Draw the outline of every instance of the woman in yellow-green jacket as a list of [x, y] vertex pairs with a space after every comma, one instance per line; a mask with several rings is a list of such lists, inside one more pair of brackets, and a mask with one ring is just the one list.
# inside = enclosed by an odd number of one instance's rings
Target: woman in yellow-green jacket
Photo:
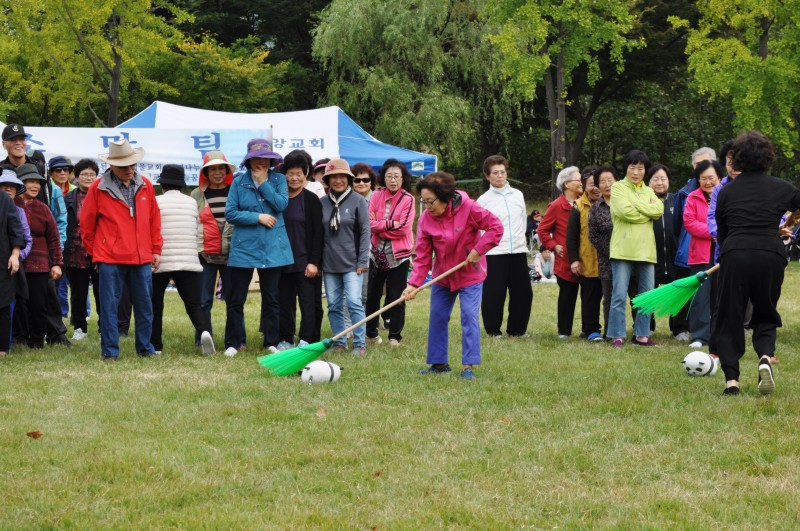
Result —
[[[613, 340], [612, 347], [623, 347], [626, 334], [625, 312], [629, 281], [635, 271], [638, 280], [638, 294], [654, 288], [654, 265], [657, 260], [653, 221], [663, 215], [663, 203], [658, 199], [653, 190], [644, 184], [644, 177], [650, 163], [646, 153], [634, 149], [626, 155], [623, 163], [625, 178], [612, 185], [610, 207], [613, 226], [610, 248], [613, 282], [608, 331], [608, 337]], [[655, 342], [650, 337], [650, 316], [639, 312], [634, 323], [634, 337], [632, 341], [635, 345], [654, 346]]]

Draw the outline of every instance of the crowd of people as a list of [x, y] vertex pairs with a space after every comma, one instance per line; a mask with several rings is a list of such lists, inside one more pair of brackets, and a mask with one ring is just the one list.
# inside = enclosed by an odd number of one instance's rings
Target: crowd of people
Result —
[[[670, 334], [694, 348], [707, 347], [726, 375], [726, 394], [738, 394], [739, 360], [744, 351], [744, 328], [751, 328], [759, 363], [759, 389], [767, 395], [774, 388], [775, 330], [781, 323], [776, 308], [785, 262], [781, 237], [791, 236], [780, 216], [800, 209], [800, 191], [767, 174], [775, 154], [769, 139], [752, 130], [723, 145], [720, 164], [713, 149], [704, 147], [692, 154], [693, 175], [677, 194], [670, 194], [670, 170], [636, 149], [624, 156], [620, 176], [612, 165], [563, 168], [556, 179], [560, 193], [542, 216], [537, 210], [528, 217], [523, 194], [508, 183], [509, 162], [499, 154], [486, 158], [482, 168], [487, 190], [475, 201], [458, 188], [452, 174], [438, 171], [418, 180], [413, 194], [411, 174], [403, 162], [389, 158], [377, 172], [370, 165], [329, 158], [313, 162], [308, 152], [296, 149], [282, 158], [266, 139], [252, 139], [238, 168], [219, 150], [204, 154], [197, 187], [189, 195], [183, 166], [166, 164], [155, 184], [136, 170], [145, 153], [124, 139], [110, 143], [108, 153], [98, 155], [106, 170], [89, 157], [74, 164], [64, 156], [54, 156], [46, 163], [27, 149], [24, 127], [12, 123], [2, 131], [3, 146], [9, 155], [0, 165], [0, 262], [8, 266], [0, 272], [0, 355], [6, 355], [14, 341], [35, 348], [70, 344], [62, 317], [69, 316], [75, 342], [89, 337], [90, 287], [98, 318], [102, 360], [115, 362], [134, 310], [136, 354], [149, 358], [167, 349], [162, 326], [165, 290], [173, 282], [195, 331], [195, 344], [205, 354], [216, 353], [211, 310], [220, 285], [225, 306], [224, 353], [230, 357], [247, 348], [246, 301], [255, 273], [261, 293], [259, 327], [263, 349], [272, 353], [320, 341], [324, 296], [336, 350], [364, 356], [369, 345], [382, 343], [380, 324], [382, 319], [392, 348], [402, 344], [406, 305], [431, 277], [439, 277], [432, 287], [425, 374], [450, 372], [448, 324], [457, 297], [461, 303], [462, 377], [471, 380], [480, 361], [480, 324], [489, 337], [511, 336], [527, 337], [533, 297], [531, 281], [558, 283], [557, 338], [571, 338], [578, 295], [581, 301], [580, 337], [620, 348], [627, 342], [627, 298], [721, 264], [721, 273], [702, 285], [692, 303], [669, 321]], [[634, 311], [632, 345], [653, 347], [654, 318]], [[380, 317], [365, 318], [393, 301], [401, 301]], [[771, 269], [770, 275], [748, 273], [755, 263]], [[529, 265], [533, 245], [540, 249]], [[417, 220], [417, 196], [423, 211]]]

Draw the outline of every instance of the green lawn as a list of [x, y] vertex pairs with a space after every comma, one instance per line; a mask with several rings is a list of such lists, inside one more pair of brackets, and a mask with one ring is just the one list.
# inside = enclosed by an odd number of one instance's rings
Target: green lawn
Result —
[[[94, 317], [90, 324], [91, 338], [69, 350], [16, 348], [0, 362], [0, 528], [271, 528], [416, 529], [461, 527], [485, 529], [532, 528], [795, 528], [800, 518], [800, 374], [794, 346], [800, 344], [799, 296], [800, 266], [789, 266], [781, 306], [785, 328], [779, 329], [775, 395], [765, 399], [757, 394], [756, 356], [748, 349], [742, 369], [742, 397], [722, 397], [723, 376], [693, 379], [684, 375], [680, 361], [690, 349], [669, 339], [665, 320], [659, 320], [655, 350], [629, 346], [619, 350], [574, 339], [559, 343], [555, 338], [556, 285], [535, 285], [530, 339], [482, 339], [484, 364], [476, 369], [477, 380], [465, 383], [456, 375], [417, 376], [424, 364], [428, 293], [409, 304], [403, 347], [374, 346], [362, 360], [341, 354], [328, 357], [345, 368], [339, 383], [308, 387], [295, 378], [273, 378], [256, 363], [258, 295], [248, 301], [249, 350], [233, 358], [198, 356], [189, 322], [175, 293], [167, 296], [164, 355], [154, 359], [136, 358], [132, 338], [124, 339], [119, 363], [101, 364]], [[455, 312], [451, 332], [451, 363], [459, 363], [460, 341]], [[214, 319], [221, 348], [223, 305], [216, 304]], [[34, 430], [44, 434], [36, 440], [25, 435]]]

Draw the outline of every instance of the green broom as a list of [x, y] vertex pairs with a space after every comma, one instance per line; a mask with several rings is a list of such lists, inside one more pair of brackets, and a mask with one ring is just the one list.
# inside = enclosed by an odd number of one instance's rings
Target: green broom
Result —
[[[291, 348], [279, 353], [258, 357], [258, 363], [269, 370], [273, 374], [279, 376], [291, 375], [301, 370], [310, 362], [323, 355], [330, 346], [337, 340], [345, 336], [363, 324], [405, 301], [403, 296], [394, 301], [334, 336], [312, 344]], [[465, 260], [447, 271], [414, 290], [415, 294], [446, 277], [465, 266], [469, 262]]]
[[632, 307], [644, 314], [652, 314], [658, 316], [675, 316], [694, 296], [705, 280], [719, 269], [719, 263], [705, 271], [701, 271], [694, 275], [677, 280], [673, 282], [638, 295], [631, 300]]

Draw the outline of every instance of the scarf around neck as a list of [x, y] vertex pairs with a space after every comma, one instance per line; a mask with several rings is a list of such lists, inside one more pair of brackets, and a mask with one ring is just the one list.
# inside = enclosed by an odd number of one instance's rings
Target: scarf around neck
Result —
[[339, 205], [349, 196], [353, 189], [349, 186], [341, 193], [338, 198], [334, 195], [334, 192], [329, 192], [328, 196], [334, 207], [329, 222], [329, 228], [331, 233], [334, 234], [338, 232], [340, 225]]

